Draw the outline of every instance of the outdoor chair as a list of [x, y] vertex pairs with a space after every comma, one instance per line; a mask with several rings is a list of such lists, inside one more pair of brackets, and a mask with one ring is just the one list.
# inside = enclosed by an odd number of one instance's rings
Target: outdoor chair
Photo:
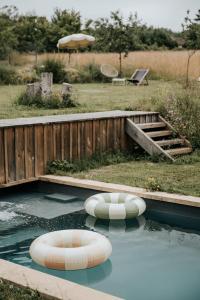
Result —
[[146, 85], [148, 85], [148, 81], [147, 76], [149, 72], [149, 69], [136, 69], [134, 73], [133, 74], [130, 79], [127, 79], [127, 82], [130, 83], [137, 85], [141, 85], [144, 80], [146, 80]]
[[112, 85], [126, 85], [126, 82], [127, 84], [126, 78], [119, 78], [118, 76], [119, 74], [117, 69], [111, 65], [107, 64], [102, 64], [100, 69], [102, 74], [107, 77], [110, 78], [112, 78]]

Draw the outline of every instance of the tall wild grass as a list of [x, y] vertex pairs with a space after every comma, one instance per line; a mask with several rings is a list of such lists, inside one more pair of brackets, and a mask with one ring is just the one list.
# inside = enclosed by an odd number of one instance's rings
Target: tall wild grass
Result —
[[[169, 78], [174, 79], [181, 78], [185, 76], [187, 67], [188, 51], [185, 50], [181, 51], [166, 51], [138, 51], [129, 53], [128, 57], [123, 58], [123, 72], [125, 76], [130, 76], [133, 72], [135, 68], [148, 68], [151, 70], [151, 74], [158, 77]], [[75, 53], [71, 55], [71, 62], [69, 67], [68, 62], [68, 54], [63, 52], [61, 53], [47, 53], [38, 55], [38, 64], [42, 64], [45, 60], [50, 59], [59, 60], [64, 64], [66, 68], [80, 68], [85, 65], [92, 64], [100, 65], [104, 63], [107, 64], [111, 64], [118, 68], [119, 64], [119, 58], [118, 54], [114, 53]], [[36, 61], [35, 55], [27, 54], [23, 54], [13, 53], [11, 60], [12, 64], [23, 67], [30, 67], [34, 65]], [[200, 77], [200, 51], [197, 51], [191, 59], [189, 74], [189, 78], [193, 79]]]

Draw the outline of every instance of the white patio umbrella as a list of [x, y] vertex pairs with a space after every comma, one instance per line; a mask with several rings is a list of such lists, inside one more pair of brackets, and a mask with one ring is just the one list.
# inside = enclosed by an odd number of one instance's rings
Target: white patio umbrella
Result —
[[[75, 49], [84, 48], [88, 46], [93, 44], [95, 42], [95, 38], [93, 36], [84, 34], [71, 34], [73, 35], [66, 36], [58, 40], [58, 41], [57, 45], [58, 49], [69, 49], [73, 50]], [[69, 64], [70, 62], [70, 52], [69, 54]]]

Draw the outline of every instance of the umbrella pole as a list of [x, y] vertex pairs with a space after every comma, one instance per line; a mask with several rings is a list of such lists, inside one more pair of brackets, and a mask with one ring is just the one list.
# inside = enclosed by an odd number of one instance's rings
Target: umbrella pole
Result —
[[69, 64], [70, 66], [71, 55], [70, 51], [69, 53], [68, 65]]

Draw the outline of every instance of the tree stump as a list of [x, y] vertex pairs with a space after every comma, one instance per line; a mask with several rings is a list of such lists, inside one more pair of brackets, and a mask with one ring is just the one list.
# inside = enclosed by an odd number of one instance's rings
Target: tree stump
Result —
[[40, 82], [37, 82], [33, 83], [27, 84], [26, 91], [27, 96], [32, 97], [33, 97], [40, 94], [41, 90], [40, 89]]
[[72, 85], [68, 83], [63, 83], [62, 86], [62, 92], [61, 90], [62, 95], [67, 95], [71, 93], [72, 91]]
[[41, 94], [43, 98], [47, 98], [51, 96], [52, 92], [53, 77], [53, 73], [49, 73], [46, 72], [42, 73], [41, 74], [40, 86], [41, 88]]

